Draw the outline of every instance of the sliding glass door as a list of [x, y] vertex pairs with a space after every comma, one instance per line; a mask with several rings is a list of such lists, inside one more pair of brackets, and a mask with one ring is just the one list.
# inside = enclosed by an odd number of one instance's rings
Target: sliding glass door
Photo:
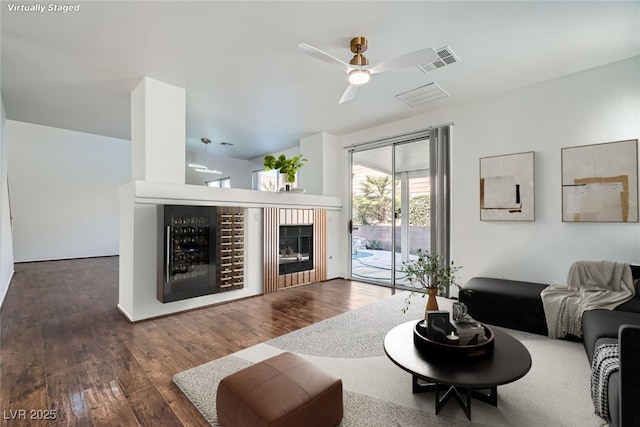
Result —
[[396, 184], [396, 198], [395, 241], [396, 265], [395, 284], [402, 287], [409, 286], [409, 282], [403, 279], [405, 275], [401, 271], [402, 263], [408, 262], [416, 256], [417, 250], [430, 251], [430, 240], [431, 236], [430, 223], [430, 198], [429, 144], [428, 139], [394, 145], [394, 173]]
[[410, 260], [416, 253], [417, 249], [430, 250], [430, 195], [429, 144], [428, 137], [396, 142], [372, 148], [351, 151], [352, 169], [351, 221], [352, 238], [351, 243], [351, 278], [392, 286], [407, 287], [402, 271], [402, 263]]
[[386, 146], [352, 153], [351, 227], [352, 234], [351, 243], [351, 275], [354, 279], [386, 284], [393, 283], [392, 267], [393, 269], [392, 255], [394, 251], [393, 238], [393, 223], [394, 219], [393, 202], [393, 146]]

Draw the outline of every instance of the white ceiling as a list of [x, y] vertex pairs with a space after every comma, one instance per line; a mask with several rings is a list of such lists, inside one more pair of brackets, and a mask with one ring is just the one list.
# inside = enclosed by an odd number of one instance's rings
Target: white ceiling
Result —
[[[200, 137], [209, 137], [213, 142], [208, 153], [249, 159], [297, 145], [299, 138], [323, 131], [338, 135], [453, 105], [475, 101], [487, 96], [597, 66], [640, 55], [640, 2], [505, 2], [458, 1], [314, 2], [227, 2], [205, 1], [80, 2], [81, 11], [68, 14], [9, 12], [3, 0], [2, 21], [2, 98], [9, 119], [126, 139], [130, 138], [130, 93], [144, 75], [187, 89], [187, 145], [201, 150]], [[354, 100], [338, 106], [338, 101], [347, 84], [346, 75], [338, 68], [297, 52], [297, 44], [304, 41], [347, 62], [351, 57], [348, 41], [359, 34], [369, 38], [367, 56], [372, 63], [424, 47], [450, 46], [462, 62], [425, 74], [416, 67], [375, 75]], [[413, 109], [396, 99], [395, 95], [434, 81], [452, 96]], [[216, 145], [223, 140], [235, 144], [230, 147]]]

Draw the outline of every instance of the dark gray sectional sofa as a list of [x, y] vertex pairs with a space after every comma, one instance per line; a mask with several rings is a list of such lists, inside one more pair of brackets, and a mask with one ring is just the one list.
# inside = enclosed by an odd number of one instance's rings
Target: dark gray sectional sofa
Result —
[[[582, 320], [583, 328], [583, 342], [590, 364], [596, 348], [600, 344], [618, 343], [620, 354], [620, 370], [610, 376], [608, 393], [611, 418], [610, 427], [640, 427], [640, 406], [637, 401], [640, 396], [640, 296], [636, 295], [633, 299], [621, 305], [614, 310], [593, 310], [584, 312]], [[460, 293], [459, 300], [467, 305], [470, 316], [484, 323], [544, 335], [548, 334], [540, 292], [548, 285], [538, 283], [483, 277], [473, 277], [463, 287], [464, 292]], [[640, 266], [632, 266], [634, 280], [640, 275]]]
[[640, 426], [640, 407], [637, 402], [640, 391], [640, 297], [636, 296], [629, 302], [635, 302], [629, 307], [639, 310], [634, 312], [615, 310], [596, 310], [586, 311], [582, 316], [583, 328], [583, 342], [590, 362], [592, 362], [595, 349], [602, 344], [618, 343], [620, 355], [620, 370], [610, 375], [608, 388], [609, 410], [611, 417], [610, 427], [625, 427]]

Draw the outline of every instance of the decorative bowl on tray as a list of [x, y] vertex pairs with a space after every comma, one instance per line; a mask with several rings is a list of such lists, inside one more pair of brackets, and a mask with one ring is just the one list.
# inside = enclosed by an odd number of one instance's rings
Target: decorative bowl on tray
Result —
[[484, 340], [478, 340], [477, 344], [460, 345], [452, 340], [438, 341], [427, 337], [427, 331], [422, 319], [415, 324], [413, 331], [414, 343], [416, 347], [425, 358], [435, 358], [445, 360], [460, 362], [478, 360], [487, 357], [493, 353], [494, 345], [494, 333], [489, 327], [481, 323], [484, 330]]

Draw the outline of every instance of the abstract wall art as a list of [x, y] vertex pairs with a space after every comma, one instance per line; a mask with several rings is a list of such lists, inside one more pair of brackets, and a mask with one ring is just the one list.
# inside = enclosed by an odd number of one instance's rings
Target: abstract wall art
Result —
[[637, 140], [622, 141], [564, 148], [561, 153], [562, 161], [562, 222], [638, 222], [638, 153]]
[[480, 220], [493, 221], [535, 221], [535, 196], [534, 192], [535, 172], [534, 152], [528, 152], [480, 158]]

